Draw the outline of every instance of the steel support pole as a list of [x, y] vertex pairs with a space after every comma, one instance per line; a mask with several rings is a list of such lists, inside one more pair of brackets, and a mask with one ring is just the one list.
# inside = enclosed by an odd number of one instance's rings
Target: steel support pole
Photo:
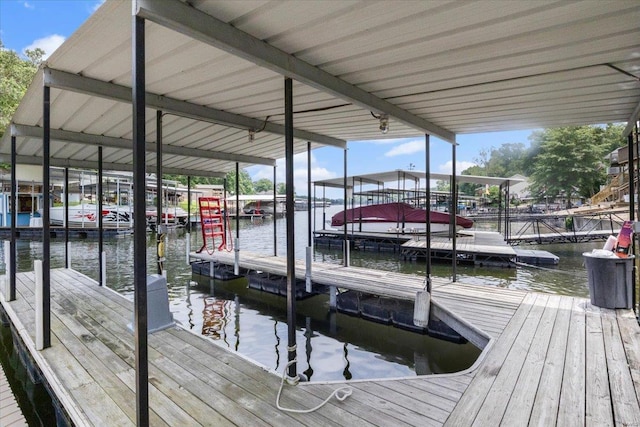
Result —
[[277, 173], [275, 165], [273, 168], [273, 202], [274, 206], [273, 221], [273, 243], [274, 251], [273, 255], [277, 257], [277, 226], [276, 222], [277, 216], [277, 199], [276, 195], [277, 191], [276, 179], [277, 179], [276, 173]]
[[[239, 164], [237, 161], [235, 164], [235, 186], [236, 208], [236, 239], [239, 239], [240, 210], [239, 203], [239, 176]], [[274, 216], [275, 214], [275, 205], [274, 207]]]
[[347, 150], [345, 147], [344, 151], [343, 172], [343, 181], [344, 191], [343, 198], [344, 196], [343, 225], [343, 237], [344, 241], [343, 246], [343, 263], [345, 267], [349, 267], [349, 243], [347, 235], [347, 207], [348, 209], [347, 200], [348, 196], [347, 187], [348, 183], [347, 174]]
[[452, 230], [452, 281], [456, 282], [457, 280], [457, 223], [456, 219], [457, 211], [457, 190], [456, 167], [456, 144], [452, 143], [452, 169], [451, 192], [451, 198], [452, 204], [451, 209], [452, 221], [453, 225]]
[[7, 297], [9, 302], [16, 299], [16, 286], [17, 262], [16, 258], [17, 254], [16, 248], [17, 230], [17, 185], [16, 170], [17, 166], [16, 162], [17, 152], [15, 135], [11, 135], [11, 140], [11, 222], [11, 231], [9, 269], [10, 273], [9, 280], [9, 289]]
[[134, 325], [135, 347], [136, 385], [136, 426], [145, 427], [149, 426], [148, 350], [147, 293], [146, 274], [146, 229], [145, 198], [146, 184], [145, 165], [146, 161], [145, 144], [145, 122], [145, 20], [134, 15], [132, 25], [132, 72], [133, 142], [134, 216]]
[[43, 242], [43, 256], [42, 269], [43, 291], [42, 295], [43, 331], [43, 348], [47, 348], [51, 346], [51, 333], [50, 328], [51, 324], [50, 301], [50, 194], [50, 87], [44, 85], [43, 102], [43, 183], [42, 189], [43, 199], [43, 222], [43, 232], [42, 236]]
[[287, 374], [289, 378], [297, 378], [297, 367], [295, 362], [293, 362], [296, 358], [296, 337], [295, 333], [296, 309], [295, 290], [296, 280], [295, 257], [294, 196], [294, 177], [293, 114], [293, 97], [292, 80], [286, 77], [284, 81], [285, 113], [285, 148], [286, 180], [286, 215], [287, 245], [286, 249], [287, 255], [287, 313], [288, 335], [288, 362], [290, 363]]
[[161, 224], [162, 223], [163, 201], [164, 196], [163, 191], [162, 155], [162, 146], [163, 142], [162, 127], [162, 111], [156, 110], [156, 181], [157, 192], [156, 211], [157, 216], [156, 223], [156, 250], [157, 272], [159, 274], [163, 274], [163, 257], [164, 233], [162, 232], [164, 229]]
[[187, 209], [188, 215], [187, 228], [187, 232], [190, 237], [191, 229], [191, 204], [192, 200], [191, 195], [191, 177], [189, 174], [187, 177], [187, 188], [188, 192], [187, 199]]
[[430, 179], [430, 135], [425, 133], [425, 138], [426, 166], [425, 170], [426, 184], [426, 229], [425, 233], [426, 245], [426, 276], [427, 292], [431, 292], [431, 272], [432, 267], [431, 262], [431, 223], [430, 202], [431, 198]]
[[[629, 171], [629, 219], [634, 221], [635, 208], [634, 167], [635, 169], [634, 162], [635, 158], [634, 154], [633, 145], [634, 143], [633, 132], [630, 132], [627, 138], [628, 145]], [[636, 286], [637, 286], [636, 280], [637, 276], [636, 264], [634, 260], [632, 271], [632, 276], [631, 280], [632, 286], [632, 305], [635, 313]]]
[[102, 262], [103, 246], [103, 217], [102, 213], [103, 209], [103, 203], [102, 199], [103, 193], [103, 146], [98, 146], [98, 170], [97, 195], [98, 207], [97, 211], [98, 215], [98, 240], [99, 268], [99, 278], [98, 282], [100, 286], [106, 285], [103, 281], [104, 267]]
[[64, 201], [64, 216], [65, 238], [65, 267], [70, 268], [69, 238], [69, 169], [65, 167], [64, 172], [64, 194], [65, 192]]
[[[632, 300], [633, 310], [639, 322], [640, 322], [640, 318], [638, 318], [639, 312], [638, 313], [637, 297], [638, 293], [637, 290], [637, 262], [635, 271], [636, 275], [632, 279], [633, 286], [632, 287]], [[636, 158], [640, 159], [640, 146], [639, 135], [638, 122], [635, 122], [634, 130], [630, 133], [635, 135]], [[637, 213], [637, 217], [640, 221], [640, 203], [637, 206], [638, 211]], [[638, 198], [639, 201], [640, 202], [640, 185], [637, 186]], [[634, 255], [638, 256], [637, 252], [638, 248], [636, 247], [634, 251]], [[638, 164], [637, 167], [640, 174], [640, 164]]]
[[[240, 189], [239, 184], [239, 164], [237, 161], [235, 164], [235, 175], [236, 173], [235, 182], [236, 210], [236, 238], [233, 245], [234, 251], [234, 275], [240, 275], [239, 257], [239, 253], [240, 249], [239, 244], [240, 217], [239, 194]], [[274, 207], [274, 215], [275, 213], [275, 205]]]
[[307, 220], [308, 224], [308, 247], [311, 247], [312, 243], [312, 218], [311, 195], [311, 143], [309, 140], [307, 143], [307, 176], [308, 180], [307, 185], [307, 198], [308, 204], [307, 208], [308, 216]]
[[[635, 207], [635, 187], [634, 178], [635, 180], [634, 171], [634, 163], [633, 140], [633, 131], [627, 136], [628, 142], [628, 147], [629, 169], [628, 173], [629, 177], [629, 216], [630, 220], [634, 221]], [[567, 196], [570, 197], [570, 195]]]

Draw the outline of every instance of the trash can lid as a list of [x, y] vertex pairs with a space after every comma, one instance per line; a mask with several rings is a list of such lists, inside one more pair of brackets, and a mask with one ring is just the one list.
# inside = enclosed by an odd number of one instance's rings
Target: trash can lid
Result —
[[636, 257], [633, 255], [627, 255], [624, 257], [620, 257], [616, 255], [616, 253], [609, 251], [599, 249], [595, 249], [590, 252], [583, 252], [582, 256], [594, 258], [610, 259], [619, 260], [629, 259], [633, 259]]

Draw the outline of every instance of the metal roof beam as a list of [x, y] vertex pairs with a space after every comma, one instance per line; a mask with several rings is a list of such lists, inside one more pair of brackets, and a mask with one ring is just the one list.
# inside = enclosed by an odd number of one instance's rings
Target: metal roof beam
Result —
[[262, 66], [353, 103], [361, 107], [379, 113], [385, 113], [413, 128], [438, 137], [452, 143], [455, 143], [455, 133], [436, 125], [366, 91], [285, 52], [257, 38], [180, 1], [135, 0], [134, 10], [137, 16], [147, 19]]
[[[235, 162], [242, 163], [275, 166], [277, 162], [273, 159], [254, 156], [198, 149], [168, 145], [164, 144], [162, 148], [163, 153], [187, 157], [202, 158]], [[127, 149], [132, 150], [133, 142], [128, 139], [111, 137], [56, 129], [51, 129], [51, 139], [54, 140], [113, 148]], [[16, 124], [12, 124], [12, 134], [16, 136], [25, 136], [29, 137], [42, 138], [43, 132], [43, 128], [35, 126]], [[156, 152], [156, 142], [146, 142], [146, 151], [151, 152]]]
[[630, 117], [624, 130], [623, 131], [622, 136], [626, 138], [630, 134], [634, 127], [636, 123], [640, 118], [640, 103], [639, 103], [634, 110]]
[[[180, 116], [242, 129], [263, 130], [273, 134], [284, 135], [284, 126], [276, 123], [266, 123], [262, 120], [244, 116], [159, 95], [147, 92], [145, 96], [147, 107], [152, 108]], [[44, 68], [44, 84], [51, 87], [78, 92], [124, 102], [131, 103], [131, 88], [50, 68]], [[303, 140], [341, 148], [346, 148], [346, 141], [328, 136], [298, 129], [294, 129], [294, 137]]]
[[[77, 160], [62, 158], [50, 158], [50, 166], [55, 167], [79, 169], [87, 169], [98, 170], [98, 161]], [[223, 172], [206, 171], [192, 170], [186, 171], [180, 168], [171, 168], [163, 167], [163, 172], [167, 174], [182, 175], [210, 177], [218, 177], [222, 178], [227, 175]], [[35, 156], [16, 156], [16, 164], [37, 165], [42, 166], [42, 158]], [[112, 163], [107, 163], [103, 162], [103, 169], [115, 171], [132, 171], [134, 167], [130, 164]], [[0, 156], [0, 162], [9, 162], [9, 155], [4, 154]], [[156, 165], [147, 163], [146, 167], [149, 169]]]

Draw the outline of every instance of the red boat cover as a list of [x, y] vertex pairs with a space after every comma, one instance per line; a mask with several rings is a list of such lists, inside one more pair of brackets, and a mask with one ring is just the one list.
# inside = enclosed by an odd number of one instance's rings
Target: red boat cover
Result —
[[[358, 207], [346, 210], [347, 223], [356, 222], [382, 222], [417, 223], [422, 223], [426, 222], [426, 210], [414, 207], [405, 203], [388, 203], [386, 204], [378, 204]], [[430, 211], [431, 223], [447, 224], [450, 220], [450, 214], [436, 211]], [[344, 210], [332, 216], [331, 226], [340, 227], [344, 225]], [[473, 226], [473, 221], [469, 219], [456, 215], [456, 224], [464, 228], [469, 228]]]

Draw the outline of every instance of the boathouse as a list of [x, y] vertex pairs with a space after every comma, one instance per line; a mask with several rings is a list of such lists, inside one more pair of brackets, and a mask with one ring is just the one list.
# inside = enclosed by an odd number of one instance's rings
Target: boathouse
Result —
[[[586, 2], [292, 1], [108, 0], [41, 66], [0, 142], [0, 160], [12, 164], [12, 204], [16, 201], [15, 164], [41, 165], [43, 188], [50, 188], [50, 167], [132, 171], [135, 239], [134, 300], [129, 301], [109, 290], [102, 269], [97, 282], [69, 268], [50, 269], [49, 208], [43, 207], [42, 257], [32, 271], [17, 271], [15, 217], [6, 251], [8, 259], [0, 303], [23, 351], [59, 403], [60, 419], [76, 425], [379, 425], [640, 425], [640, 332], [633, 308], [598, 308], [585, 299], [432, 281], [429, 275], [420, 278], [377, 274], [352, 268], [345, 253], [342, 266], [324, 269], [321, 275], [384, 294], [401, 294], [410, 300], [431, 298], [431, 310], [484, 351], [472, 368], [457, 374], [353, 382], [348, 392], [309, 413], [285, 411], [281, 408], [312, 409], [344, 384], [303, 384], [283, 387], [279, 377], [177, 326], [148, 334], [148, 276], [156, 269], [146, 265], [145, 173], [217, 176], [253, 164], [275, 167], [277, 159], [286, 158], [287, 258], [269, 257], [260, 269], [274, 264], [287, 277], [288, 347], [286, 377], [296, 379], [296, 362], [294, 281], [319, 267], [296, 262], [293, 244], [294, 227], [293, 156], [327, 145], [343, 152], [345, 181], [348, 174], [348, 141], [408, 137], [420, 138], [425, 147], [424, 172], [430, 174], [430, 142], [433, 137], [450, 143], [455, 185], [457, 134], [626, 121], [625, 135], [632, 158], [640, 110], [640, 7], [635, 0]], [[236, 247], [235, 265], [260, 261]], [[630, 193], [636, 193], [635, 174], [629, 176]], [[630, 218], [640, 217], [631, 197]]]

